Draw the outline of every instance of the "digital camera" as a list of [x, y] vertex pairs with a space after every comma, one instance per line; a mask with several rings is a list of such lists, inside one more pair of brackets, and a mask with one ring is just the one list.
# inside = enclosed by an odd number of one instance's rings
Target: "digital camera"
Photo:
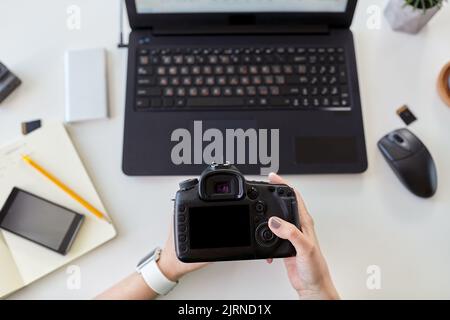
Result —
[[178, 258], [184, 262], [199, 262], [277, 258], [293, 256], [297, 253], [290, 242], [279, 238], [273, 234], [268, 225], [269, 218], [275, 216], [292, 223], [300, 229], [300, 224], [296, 198], [294, 190], [286, 185], [279, 185], [253, 181], [246, 181], [244, 177], [235, 166], [228, 164], [218, 164], [212, 163], [201, 175], [200, 179], [192, 179], [181, 182], [175, 199], [174, 222], [175, 246]]

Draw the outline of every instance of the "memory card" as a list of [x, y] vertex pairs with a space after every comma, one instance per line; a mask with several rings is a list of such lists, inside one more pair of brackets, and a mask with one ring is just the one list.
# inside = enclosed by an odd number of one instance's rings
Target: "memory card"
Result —
[[22, 126], [22, 134], [25, 135], [26, 135], [40, 128], [41, 128], [42, 124], [41, 125], [41, 120], [33, 120], [35, 121], [26, 122], [22, 123], [21, 128]]
[[416, 117], [408, 107], [409, 106], [404, 105], [398, 109], [397, 112], [397, 113], [406, 125], [409, 125], [417, 120], [417, 118]]

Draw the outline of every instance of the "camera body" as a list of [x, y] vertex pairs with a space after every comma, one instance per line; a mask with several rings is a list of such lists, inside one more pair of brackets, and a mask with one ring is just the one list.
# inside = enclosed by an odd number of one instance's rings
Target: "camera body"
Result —
[[219, 165], [214, 163], [204, 171], [199, 179], [192, 179], [181, 182], [175, 199], [174, 222], [175, 247], [178, 258], [184, 262], [199, 262], [279, 258], [292, 256], [297, 253], [290, 242], [279, 238], [272, 233], [268, 225], [270, 217], [275, 216], [294, 224], [300, 229], [300, 224], [295, 193], [293, 189], [286, 185], [278, 185], [254, 181], [246, 181], [244, 177], [235, 166], [228, 164]]
[[8, 97], [21, 83], [20, 79], [15, 76], [12, 72], [7, 69], [7, 67], [0, 62], [0, 103]]

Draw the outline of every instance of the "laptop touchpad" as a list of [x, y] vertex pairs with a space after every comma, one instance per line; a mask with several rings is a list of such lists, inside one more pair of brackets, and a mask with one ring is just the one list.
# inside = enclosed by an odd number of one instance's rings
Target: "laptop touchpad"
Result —
[[333, 164], [352, 163], [357, 162], [357, 146], [355, 137], [295, 137], [295, 150], [296, 162], [299, 164]]

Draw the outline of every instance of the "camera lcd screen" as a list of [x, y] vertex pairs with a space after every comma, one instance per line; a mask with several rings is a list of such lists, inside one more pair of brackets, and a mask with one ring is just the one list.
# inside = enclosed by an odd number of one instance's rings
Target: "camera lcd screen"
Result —
[[251, 231], [249, 205], [233, 205], [229, 206], [203, 207], [189, 208], [189, 227], [190, 249], [208, 249], [234, 247], [245, 247], [251, 245]]
[[0, 228], [4, 229], [60, 253], [65, 254], [73, 240], [77, 232], [84, 217], [79, 214], [40, 198], [27, 192], [14, 188], [4, 207], [0, 212]]

